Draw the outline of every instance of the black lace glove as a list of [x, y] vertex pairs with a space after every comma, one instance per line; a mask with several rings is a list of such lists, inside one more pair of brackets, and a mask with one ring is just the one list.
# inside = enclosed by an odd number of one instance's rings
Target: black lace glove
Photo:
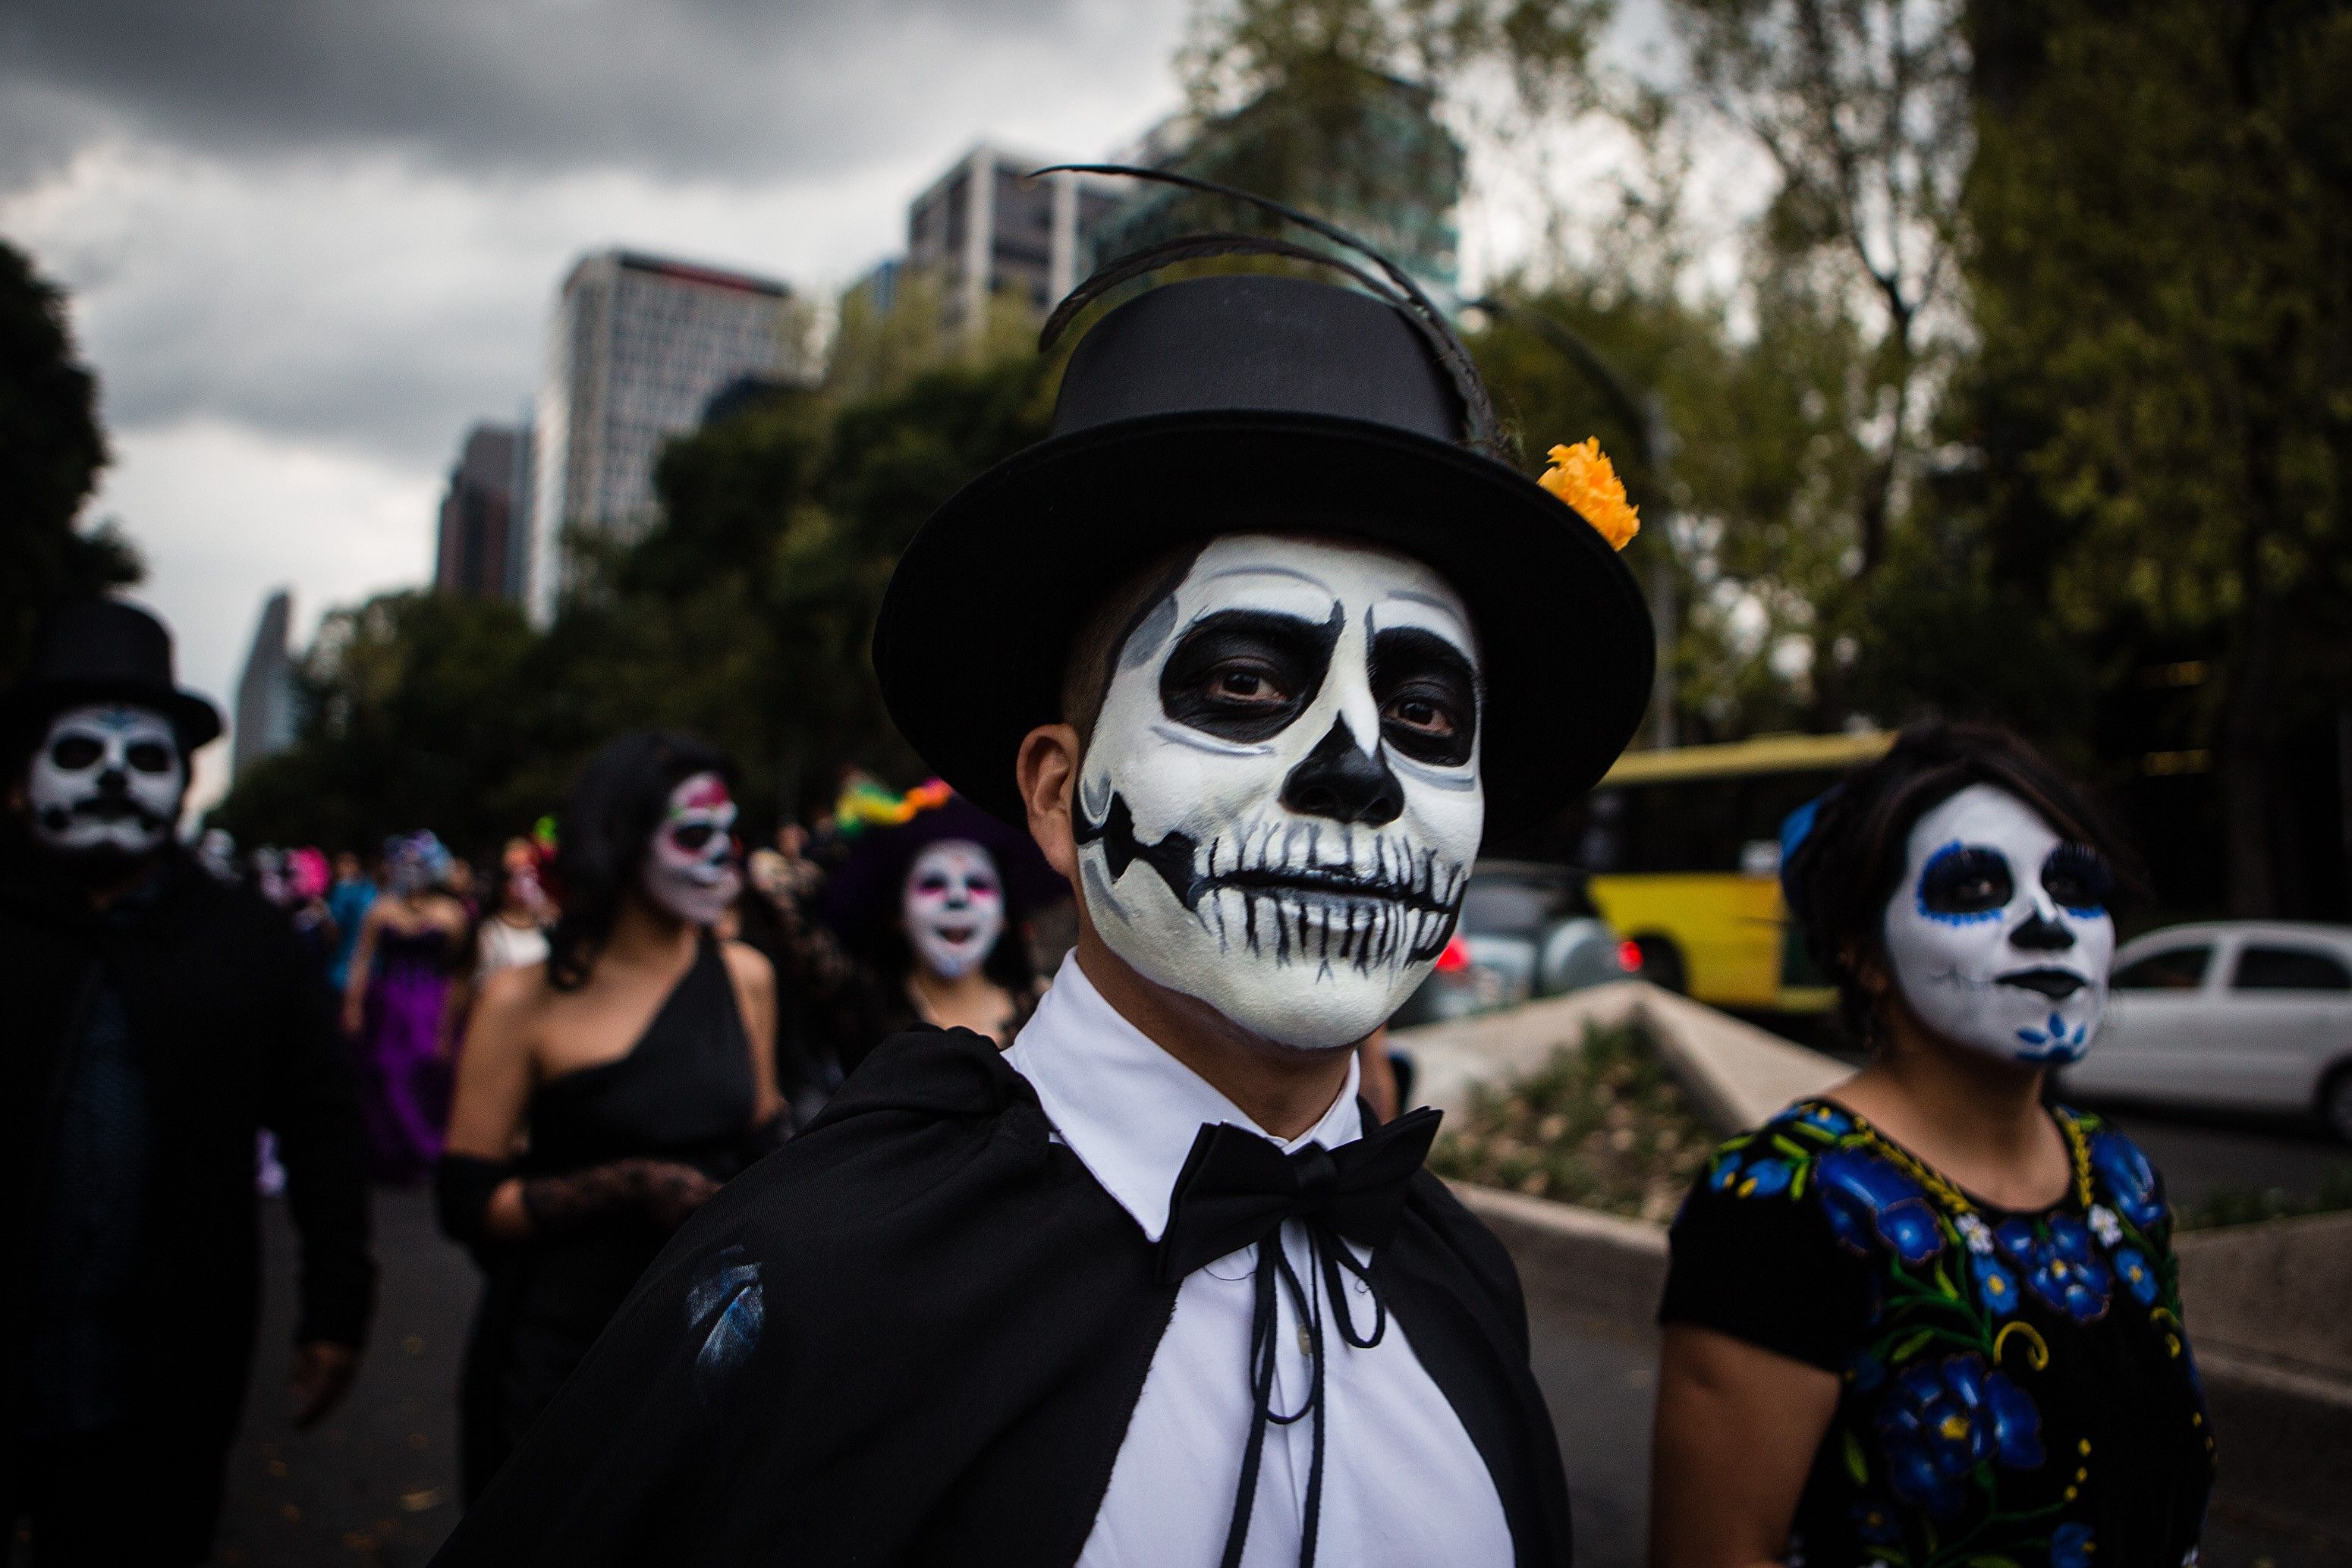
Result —
[[681, 1162], [638, 1156], [598, 1166], [572, 1174], [525, 1178], [520, 1197], [534, 1237], [551, 1238], [576, 1234], [614, 1218], [640, 1218], [665, 1232], [674, 1231], [718, 1190], [718, 1184], [699, 1170]]

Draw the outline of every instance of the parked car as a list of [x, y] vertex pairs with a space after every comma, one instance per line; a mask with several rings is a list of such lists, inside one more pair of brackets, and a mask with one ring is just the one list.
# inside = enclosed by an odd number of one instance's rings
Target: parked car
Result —
[[2063, 1071], [2066, 1092], [2198, 1107], [2315, 1113], [2337, 1137], [2352, 1142], [2352, 927], [2301, 923], [2231, 921], [2177, 925], [2141, 936], [2119, 948], [2111, 969], [2110, 999], [2104, 1029], [2084, 1059]]
[[1585, 873], [1571, 867], [1515, 861], [1483, 861], [1473, 871], [1456, 932], [1429, 977], [1391, 1020], [1398, 1027], [1452, 1019], [1627, 977], [1640, 968], [1640, 955], [1608, 925], [1587, 895]]

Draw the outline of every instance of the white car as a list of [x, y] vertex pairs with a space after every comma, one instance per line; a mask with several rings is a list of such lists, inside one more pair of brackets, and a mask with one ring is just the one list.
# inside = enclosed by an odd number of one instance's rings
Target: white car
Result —
[[2105, 1026], [2084, 1058], [2064, 1071], [2065, 1092], [2210, 1108], [2315, 1113], [2337, 1137], [2352, 1142], [2352, 927], [2305, 923], [2231, 921], [2178, 925], [2144, 935], [2123, 946], [2115, 956]]

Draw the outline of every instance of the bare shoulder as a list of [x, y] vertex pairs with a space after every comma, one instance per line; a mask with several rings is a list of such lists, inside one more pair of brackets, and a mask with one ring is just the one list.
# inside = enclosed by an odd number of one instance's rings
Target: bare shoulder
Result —
[[529, 1021], [552, 993], [547, 979], [547, 967], [543, 961], [500, 969], [484, 979], [475, 1000], [473, 1037], [491, 1039], [502, 1044], [528, 1041]]
[[774, 982], [773, 967], [769, 958], [756, 948], [741, 941], [729, 940], [722, 944], [722, 955], [732, 980], [738, 987], [756, 994], [772, 990]]

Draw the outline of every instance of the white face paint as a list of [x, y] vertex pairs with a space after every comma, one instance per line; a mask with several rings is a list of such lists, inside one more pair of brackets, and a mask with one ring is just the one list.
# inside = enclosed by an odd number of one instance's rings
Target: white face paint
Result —
[[731, 831], [738, 812], [723, 780], [717, 773], [701, 773], [682, 781], [668, 797], [665, 817], [653, 834], [644, 876], [645, 891], [656, 904], [689, 925], [714, 925], [733, 904], [741, 887]]
[[992, 855], [981, 846], [967, 841], [943, 841], [926, 846], [911, 863], [902, 891], [902, 923], [910, 944], [923, 964], [943, 978], [958, 979], [982, 965], [1003, 931], [1004, 913], [1002, 881]]
[[1945, 800], [1920, 820], [1909, 837], [1906, 876], [1885, 914], [1886, 949], [1901, 995], [1923, 1023], [1954, 1044], [2032, 1066], [2079, 1060], [2095, 1037], [2103, 1013], [2116, 932], [2107, 908], [2112, 875], [2094, 851], [2062, 839], [2037, 812], [2003, 789], [1977, 783]]
[[186, 768], [173, 727], [162, 714], [141, 706], [94, 705], [72, 708], [54, 719], [26, 773], [26, 791], [34, 834], [51, 850], [68, 854], [104, 852], [143, 856], [162, 846], [177, 821], [187, 780]]
[[1421, 563], [1372, 548], [1261, 535], [1230, 535], [1209, 543], [1174, 591], [1148, 611], [1119, 653], [1081, 769], [1076, 827], [1087, 910], [1109, 947], [1150, 979], [1203, 1000], [1255, 1033], [1298, 1048], [1351, 1045], [1383, 1022], [1423, 978], [1453, 933], [1483, 826], [1476, 646], [1466, 610], [1446, 581]]

